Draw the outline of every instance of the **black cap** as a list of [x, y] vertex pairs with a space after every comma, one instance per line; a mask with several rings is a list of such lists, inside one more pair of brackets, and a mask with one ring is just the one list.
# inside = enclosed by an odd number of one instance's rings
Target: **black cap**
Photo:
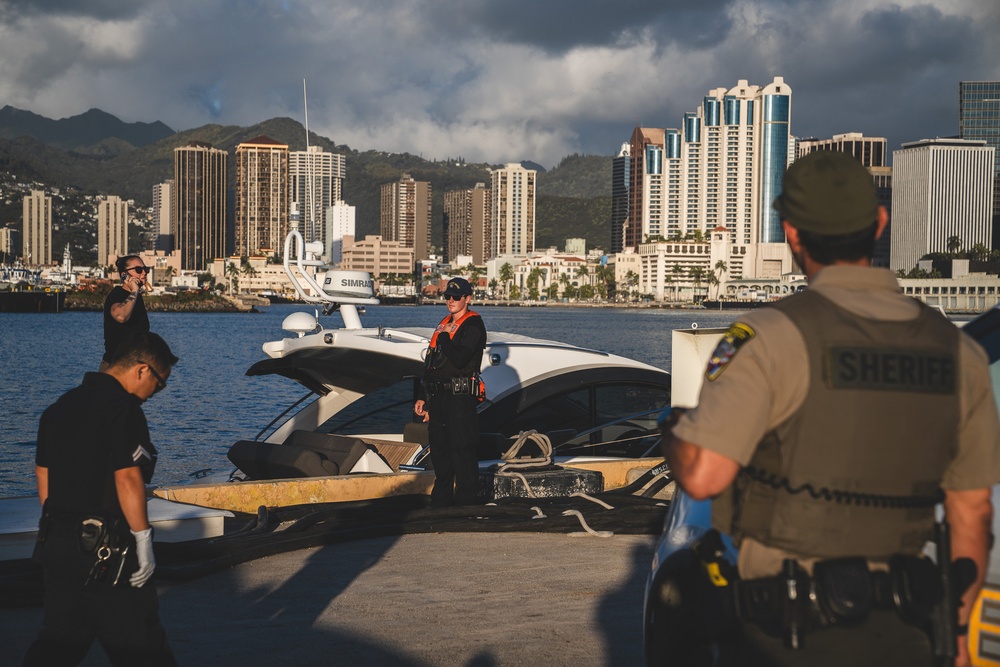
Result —
[[473, 292], [471, 284], [463, 278], [457, 277], [450, 279], [444, 292], [444, 296], [454, 296], [458, 297], [471, 295]]
[[857, 159], [845, 153], [830, 151], [817, 151], [809, 154], [793, 163], [784, 174], [781, 195], [774, 201], [774, 207], [782, 217], [798, 229], [822, 235], [844, 235], [867, 228], [876, 222], [878, 214], [878, 204], [874, 182], [871, 174]]

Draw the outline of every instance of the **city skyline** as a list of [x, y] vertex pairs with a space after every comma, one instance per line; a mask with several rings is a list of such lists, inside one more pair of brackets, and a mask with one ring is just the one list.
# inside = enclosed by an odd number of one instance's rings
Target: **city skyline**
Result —
[[308, 81], [311, 130], [354, 148], [407, 152], [433, 159], [458, 158], [496, 164], [529, 159], [550, 168], [571, 153], [613, 155], [634, 126], [675, 128], [680, 117], [695, 110], [705, 90], [737, 80], [764, 81], [780, 75], [796, 90], [792, 134], [804, 138], [854, 132], [886, 137], [891, 152], [907, 141], [958, 135], [957, 94], [959, 81], [1000, 80], [1000, 43], [995, 38], [1000, 8], [988, 0], [901, 0], [890, 5], [874, 0], [797, 4], [780, 1], [716, 0], [682, 6], [650, 0], [610, 3], [586, 0], [539, 3], [394, 0], [375, 6], [333, 1], [233, 3], [150, 0], [91, 3], [13, 1], [5, 5], [0, 34], [0, 101], [58, 120], [98, 107], [128, 122], [159, 120], [178, 131], [212, 123], [248, 126], [267, 118], [287, 116], [303, 122], [302, 80]]

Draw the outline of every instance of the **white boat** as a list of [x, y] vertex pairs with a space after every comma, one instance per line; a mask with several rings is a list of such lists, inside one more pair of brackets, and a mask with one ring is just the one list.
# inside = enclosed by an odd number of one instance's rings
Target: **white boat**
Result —
[[[426, 425], [414, 421], [413, 406], [433, 328], [363, 328], [359, 306], [376, 303], [368, 273], [322, 270], [312, 248], [292, 232], [285, 248], [286, 270], [301, 299], [323, 308], [325, 313], [340, 312], [342, 328], [324, 329], [318, 314], [299, 312], [287, 317], [282, 326], [291, 336], [263, 344], [267, 358], [251, 366], [247, 375], [281, 375], [301, 384], [309, 393], [262, 430], [254, 441], [235, 442], [228, 455], [238, 469], [227, 481], [216, 477], [193, 484], [156, 489], [158, 497], [252, 513], [260, 505], [276, 506], [296, 504], [306, 496], [316, 502], [354, 500], [429, 491], [434, 475], [429, 470]], [[592, 468], [599, 463], [623, 471], [636, 468], [637, 458], [647, 470], [660, 461], [656, 447], [655, 418], [670, 402], [670, 375], [666, 371], [619, 355], [514, 334], [489, 332], [481, 372], [488, 394], [479, 407], [480, 439], [476, 444], [483, 467], [496, 464], [518, 434], [531, 429], [546, 436], [553, 446], [556, 464]], [[628, 472], [609, 472], [605, 484], [621, 486], [628, 482]]]

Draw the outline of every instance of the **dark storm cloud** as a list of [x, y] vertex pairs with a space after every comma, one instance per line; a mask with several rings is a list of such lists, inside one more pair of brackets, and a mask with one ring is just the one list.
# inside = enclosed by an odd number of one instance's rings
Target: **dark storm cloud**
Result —
[[141, 13], [147, 5], [153, 4], [153, 0], [6, 0], [0, 3], [0, 11], [6, 20], [18, 16], [58, 16], [87, 17], [105, 20], [130, 19]]
[[959, 81], [977, 75], [968, 65], [986, 54], [981, 51], [984, 42], [983, 27], [970, 17], [945, 14], [937, 8], [926, 6], [906, 8], [896, 6], [863, 12], [854, 24], [831, 25], [829, 32], [818, 32], [810, 42], [791, 49], [784, 74], [794, 90], [793, 131], [802, 136], [812, 134], [821, 136], [848, 131], [858, 131], [888, 138], [890, 150], [898, 149], [901, 143], [920, 139], [957, 134], [957, 94]]
[[734, 0], [707, 0], [695, 3], [684, 0], [619, 0], [612, 2], [601, 0], [577, 0], [573, 2], [551, 2], [535, 0], [492, 0], [485, 2], [469, 2], [465, 0], [443, 0], [429, 4], [431, 20], [448, 27], [452, 35], [459, 38], [467, 31], [495, 40], [533, 46], [555, 54], [583, 46], [610, 46], [641, 34], [651, 34], [656, 40], [696, 47], [708, 46], [724, 36], [731, 26], [726, 10]]
[[793, 91], [792, 134], [822, 137], [851, 130], [887, 137], [893, 149], [901, 142], [957, 132], [957, 87], [960, 80], [1000, 78], [1000, 43], [994, 32], [1000, 21], [997, 0], [752, 0], [619, 0], [384, 0], [376, 4], [350, 0], [17, 0], [0, 4], [0, 100], [56, 118], [98, 107], [129, 121], [161, 120], [178, 130], [210, 123], [249, 125], [280, 115], [303, 120], [302, 79], [308, 79], [311, 129], [353, 147], [497, 162], [532, 158], [549, 167], [569, 153], [615, 153], [637, 122], [652, 127], [679, 127], [684, 112], [695, 111], [710, 89], [734, 87], [741, 78], [760, 86], [781, 75]]

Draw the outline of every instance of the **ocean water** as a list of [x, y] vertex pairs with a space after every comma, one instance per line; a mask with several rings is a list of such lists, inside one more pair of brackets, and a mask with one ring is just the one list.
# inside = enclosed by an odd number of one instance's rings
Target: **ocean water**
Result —
[[[262, 343], [287, 336], [280, 324], [289, 313], [310, 309], [301, 305], [275, 305], [254, 313], [150, 313], [151, 329], [164, 337], [180, 360], [170, 376], [168, 387], [143, 406], [160, 457], [154, 482], [160, 484], [187, 480], [193, 471], [210, 468], [218, 472], [232, 469], [225, 455], [233, 441], [252, 438], [293, 401], [307, 393], [300, 385], [281, 377], [246, 377], [245, 370], [264, 357]], [[103, 349], [102, 314], [67, 312], [56, 314], [0, 314], [0, 497], [34, 494], [34, 450], [39, 415], [62, 393], [79, 384], [85, 372], [97, 370]], [[506, 308], [474, 305], [490, 330], [516, 333], [617, 353], [669, 370], [671, 330], [697, 324], [702, 327], [724, 326], [736, 313], [693, 310], [537, 307]], [[434, 326], [447, 314], [443, 306], [372, 306], [361, 319], [365, 327]], [[342, 326], [337, 314], [321, 320], [327, 329]]]

